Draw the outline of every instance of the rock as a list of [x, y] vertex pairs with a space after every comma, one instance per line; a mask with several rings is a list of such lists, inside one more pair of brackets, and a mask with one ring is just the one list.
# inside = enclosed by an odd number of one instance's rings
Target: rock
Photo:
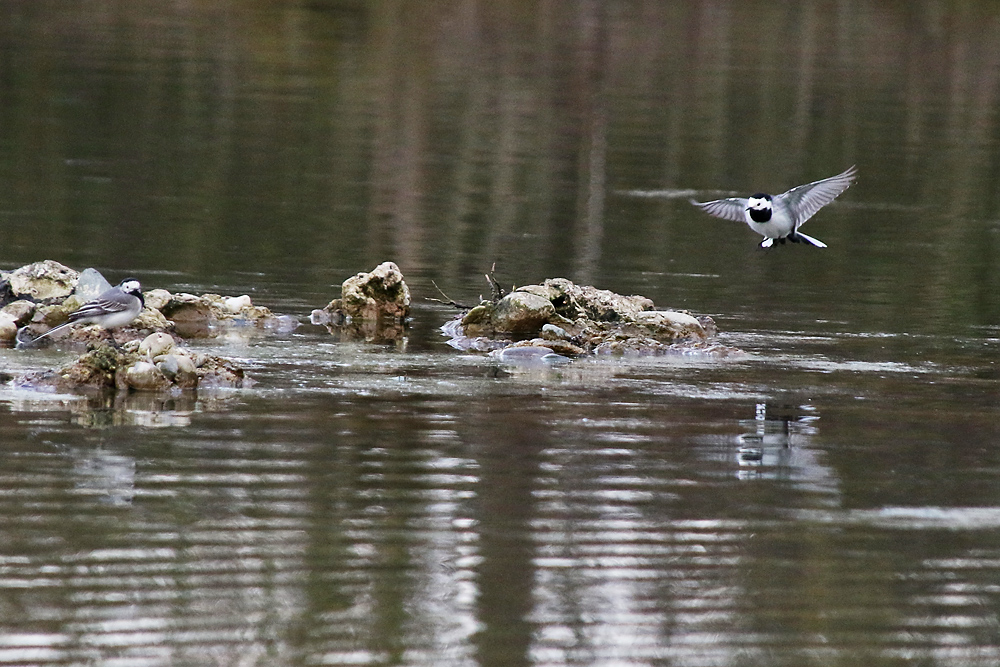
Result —
[[655, 309], [655, 304], [648, 298], [636, 295], [626, 296], [588, 286], [579, 286], [563, 278], [547, 279], [541, 284], [520, 287], [495, 302], [485, 301], [468, 311], [455, 325], [442, 327], [442, 331], [451, 337], [449, 344], [462, 350], [489, 350], [513, 345], [506, 335], [539, 335], [526, 344], [548, 348], [554, 353], [566, 356], [576, 356], [593, 353], [673, 353], [682, 348], [700, 354], [721, 352], [723, 346], [712, 346], [707, 341], [716, 333], [715, 322], [708, 316], [697, 318], [685, 312]]
[[139, 334], [151, 332], [168, 332], [174, 329], [175, 325], [171, 322], [158, 310], [146, 306], [127, 328], [128, 329], [136, 330]]
[[151, 359], [165, 354], [174, 348], [174, 339], [169, 335], [162, 332], [157, 332], [149, 335], [139, 344], [138, 353], [143, 356]]
[[179, 370], [178, 356], [174, 355], [168, 355], [164, 354], [156, 358], [153, 363], [160, 372], [166, 377], [172, 381], [176, 376]]
[[253, 305], [249, 297], [245, 295], [238, 297], [226, 297], [216, 294], [206, 294], [199, 296], [186, 293], [171, 294], [163, 290], [151, 297], [147, 296], [147, 305], [157, 304], [163, 315], [174, 324], [176, 331], [181, 335], [187, 337], [205, 337], [214, 335], [222, 323], [244, 321], [259, 325], [265, 325], [276, 318], [268, 308]]
[[82, 303], [78, 298], [71, 296], [57, 304], [37, 306], [34, 311], [31, 322], [44, 325], [45, 330], [49, 329], [64, 323], [68, 320], [69, 314], [75, 311]]
[[706, 332], [700, 321], [690, 314], [676, 311], [644, 311], [636, 314], [635, 319], [636, 323], [649, 330], [655, 339], [660, 340], [664, 339], [673, 340], [684, 338], [703, 340], [707, 338]]
[[160, 308], [160, 312], [168, 319], [176, 323], [207, 323], [215, 318], [210, 300], [188, 293], [178, 293], [172, 295], [166, 304]]
[[9, 275], [8, 280], [11, 290], [15, 296], [27, 298], [36, 301], [44, 301], [63, 298], [72, 294], [76, 286], [79, 273], [57, 262], [50, 260], [45, 260], [18, 268]]
[[[58, 263], [47, 260], [22, 267], [8, 274], [4, 273], [0, 282], [0, 302], [19, 324], [30, 327], [24, 334], [36, 337], [67, 321], [69, 314], [110, 287], [108, 281], [95, 269], [90, 268], [78, 273]], [[299, 325], [295, 317], [275, 317], [269, 309], [254, 305], [248, 295], [229, 297], [212, 294], [197, 296], [190, 294], [173, 295], [162, 289], [144, 291], [146, 307], [132, 323], [114, 331], [115, 340], [127, 342], [154, 332], [177, 332], [186, 336], [202, 336], [215, 335], [221, 322], [248, 323], [273, 330], [290, 331]], [[99, 342], [107, 339], [107, 334], [96, 326], [68, 327], [59, 339], [79, 343]], [[24, 297], [16, 301], [16, 294]]]
[[310, 316], [310, 322], [327, 328], [330, 332], [347, 340], [362, 340], [369, 342], [405, 345], [406, 337], [406, 319], [409, 315], [410, 292], [397, 266], [391, 262], [384, 262], [368, 273], [359, 273], [343, 282], [341, 289], [341, 297], [333, 300], [322, 309], [313, 311]]
[[176, 367], [175, 373], [172, 379], [176, 385], [182, 388], [189, 388], [196, 387], [199, 382], [199, 378], [197, 370], [197, 365], [193, 357], [189, 354], [175, 354], [167, 356], [173, 358], [173, 363]]
[[493, 302], [484, 302], [479, 305], [469, 310], [461, 319], [461, 325], [463, 334], [468, 337], [489, 336], [494, 334], [494, 330], [492, 319], [494, 308]]
[[[15, 380], [16, 386], [33, 389], [50, 388], [59, 391], [177, 391], [181, 389], [249, 386], [250, 382], [239, 366], [227, 359], [194, 353], [180, 346], [176, 338], [166, 331], [156, 331], [139, 340], [133, 338], [117, 349], [107, 343], [107, 332], [96, 326], [84, 326], [67, 328], [73, 337], [96, 336], [95, 345], [75, 361], [56, 371], [43, 371], [24, 374]], [[159, 311], [148, 308], [140, 315], [170, 325]], [[5, 320], [13, 320], [8, 314], [0, 312], [0, 331]], [[36, 317], [44, 317], [45, 311], [53, 306], [40, 307]], [[130, 329], [132, 337], [139, 333], [134, 329]]]
[[23, 325], [30, 321], [35, 311], [36, 305], [32, 302], [25, 300], [18, 300], [4, 306], [0, 311], [0, 313], [9, 316], [19, 325]]
[[4, 312], [0, 312], [0, 341], [10, 343], [15, 341], [18, 329], [18, 323], [11, 314]]
[[[153, 359], [153, 365], [169, 380], [182, 389], [186, 389], [198, 386], [198, 367], [190, 352], [182, 348], [177, 348], [177, 352], [173, 354], [163, 354]], [[201, 360], [204, 365], [207, 358]]]
[[126, 369], [125, 373], [126, 383], [130, 388], [142, 391], [159, 390], [163, 390], [171, 387], [171, 381], [152, 363], [145, 361], [139, 361]]
[[295, 330], [301, 326], [301, 323], [297, 316], [284, 314], [286, 315], [277, 315], [264, 321], [264, 328], [270, 331], [285, 333], [289, 333]]
[[548, 295], [558, 314], [570, 320], [575, 320], [582, 317], [591, 320], [613, 322], [634, 320], [637, 314], [644, 311], [651, 310], [655, 307], [653, 301], [643, 296], [623, 296], [608, 290], [604, 290], [589, 286], [579, 286], [564, 278], [546, 279], [542, 285], [518, 288], [525, 291], [529, 290]]
[[97, 389], [108, 389], [116, 386], [116, 373], [122, 366], [124, 362], [124, 355], [110, 345], [105, 344], [89, 351], [67, 366], [58, 371], [59, 384], [62, 389], [78, 389], [82, 388]]
[[143, 292], [146, 307], [161, 311], [170, 301], [172, 297], [171, 293], [164, 289], [154, 289]]
[[506, 333], [537, 333], [555, 313], [555, 309], [551, 301], [541, 296], [528, 292], [515, 291], [502, 298], [496, 303], [492, 317], [492, 324], [496, 331]]
[[[9, 343], [15, 343], [17, 339], [18, 330], [24, 325], [30, 321], [35, 311], [35, 304], [29, 301], [23, 300], [18, 300], [4, 306], [0, 311], [0, 342]], [[14, 334], [10, 334], [11, 326], [14, 330]]]
[[542, 338], [548, 340], [554, 341], [559, 340], [569, 340], [571, 337], [567, 331], [563, 328], [547, 322], [541, 329]]
[[330, 313], [322, 309], [313, 309], [310, 314], [310, 323], [314, 325], [321, 326], [329, 325], [332, 321], [332, 317]]
[[238, 314], [243, 310], [251, 307], [252, 303], [250, 297], [247, 295], [243, 295], [236, 297], [232, 297], [224, 299], [223, 304], [225, 309], [232, 314]]
[[209, 357], [197, 369], [199, 388], [240, 388], [252, 384], [245, 376], [244, 371], [229, 360], [218, 357]]
[[[246, 378], [242, 369], [229, 359], [205, 355], [197, 355], [177, 345], [168, 334], [154, 334], [141, 342], [135, 341], [126, 345], [123, 351], [105, 343], [93, 348], [70, 364], [56, 371], [31, 372], [15, 379], [15, 385], [22, 388], [38, 389], [49, 388], [59, 391], [97, 390], [102, 391], [165, 391], [176, 392], [182, 389], [207, 388], [237, 388], [251, 385], [250, 379]], [[165, 349], [169, 352], [150, 357], [145, 354]]]
[[87, 268], [79, 274], [74, 293], [79, 298], [81, 303], [93, 300], [112, 287], [108, 280], [98, 271], [92, 268]]
[[337, 311], [354, 320], [366, 320], [375, 321], [384, 319], [401, 322], [408, 316], [410, 304], [410, 292], [398, 267], [392, 262], [384, 262], [368, 273], [359, 273], [343, 282], [341, 289], [341, 298], [332, 301], [323, 309], [331, 314]]
[[569, 357], [578, 357], [587, 354], [587, 350], [568, 341], [560, 340], [549, 340], [541, 338], [537, 338], [527, 342], [529, 344], [544, 347], [557, 354]]

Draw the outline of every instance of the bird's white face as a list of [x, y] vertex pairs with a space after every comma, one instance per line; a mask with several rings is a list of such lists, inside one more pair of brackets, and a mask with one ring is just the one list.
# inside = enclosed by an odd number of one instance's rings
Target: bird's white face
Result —
[[127, 293], [136, 294], [141, 291], [141, 286], [138, 280], [133, 279], [129, 279], [124, 281], [120, 284], [120, 288], [123, 292]]
[[748, 210], [761, 211], [770, 210], [772, 206], [770, 197], [766, 196], [755, 195], [748, 198], [747, 202]]

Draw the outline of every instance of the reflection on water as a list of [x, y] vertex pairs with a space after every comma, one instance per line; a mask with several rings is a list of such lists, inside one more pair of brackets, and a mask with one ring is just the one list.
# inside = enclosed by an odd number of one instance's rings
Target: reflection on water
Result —
[[[327, 0], [305, 2], [109, 3], [0, 3], [0, 264], [7, 268], [46, 258], [122, 271], [171, 290], [241, 294], [303, 321], [348, 276], [390, 259], [400, 265], [414, 294], [414, 319], [406, 335], [352, 343], [312, 325], [215, 338], [204, 345], [246, 363], [257, 384], [247, 391], [97, 399], [0, 390], [0, 663], [136, 665], [760, 665], [1000, 665], [1000, 572], [997, 323], [1000, 319], [996, 242], [1000, 9], [988, 2], [481, 2], [404, 3]], [[516, 363], [450, 348], [437, 330], [454, 313], [423, 301], [437, 290], [473, 304], [493, 261], [504, 286], [560, 276], [716, 317], [725, 343], [748, 351], [732, 358], [581, 359], [557, 364]], [[812, 223], [831, 248], [755, 252], [744, 227], [699, 219], [685, 200], [692, 192], [782, 190], [855, 163], [860, 182]], [[55, 356], [0, 349], [3, 374], [58, 364]], [[761, 39], [761, 25], [783, 38]]]
[[213, 411], [222, 409], [236, 398], [237, 392], [225, 389], [201, 391], [197, 394], [191, 390], [163, 395], [142, 393], [128, 393], [79, 395], [55, 394], [23, 389], [0, 390], [0, 400], [6, 401], [11, 411], [17, 413], [65, 411], [69, 413], [72, 422], [84, 427], [97, 429], [122, 426], [165, 427], [190, 425], [192, 413], [200, 411]]
[[[913, 414], [885, 399], [876, 408], [892, 418], [910, 418], [906, 440], [871, 417], [851, 419], [859, 401], [848, 387], [864, 381], [872, 395], [897, 395], [904, 405], [923, 390], [928, 404], [954, 391], [941, 370], [919, 386], [899, 392], [909, 370], [841, 368], [824, 372], [758, 359], [722, 363], [583, 361], [544, 373], [484, 374], [493, 362], [479, 355], [448, 367], [455, 352], [442, 343], [439, 354], [414, 355], [377, 347], [359, 347], [323, 369], [329, 383], [291, 392], [266, 388], [240, 392], [209, 410], [186, 404], [188, 425], [164, 429], [126, 423], [94, 430], [49, 410], [0, 411], [5, 433], [23, 444], [0, 451], [6, 473], [0, 496], [4, 550], [0, 563], [0, 600], [29, 609], [24, 621], [6, 620], [2, 663], [110, 661], [135, 664], [263, 661], [273, 664], [660, 664], [798, 664], [811, 656], [886, 665], [904, 655], [951, 665], [988, 664], [1000, 657], [996, 636], [997, 569], [995, 453], [981, 453], [947, 476], [971, 482], [964, 505], [947, 507], [931, 500], [940, 469], [911, 469], [907, 507], [891, 501], [898, 461], [931, 456], [996, 432], [996, 406], [983, 405], [940, 425], [941, 414]], [[261, 351], [262, 364], [280, 368], [305, 349], [272, 346]], [[355, 392], [378, 367], [396, 379]], [[700, 386], [703, 395], [687, 396], [672, 387]]]
[[136, 468], [136, 463], [133, 458], [108, 452], [102, 449], [92, 450], [78, 450], [70, 451], [70, 456], [73, 460], [73, 471], [76, 477], [76, 487], [79, 492], [92, 495], [105, 502], [115, 505], [130, 505], [133, 498]]
[[[766, 403], [757, 403], [754, 421], [750, 422], [742, 422], [741, 425], [753, 427], [753, 431], [740, 435], [738, 440], [740, 445], [737, 451], [737, 458], [740, 468], [738, 475], [742, 478], [769, 476], [786, 479], [790, 477], [793, 458], [802, 455], [802, 450], [807, 449], [810, 438], [818, 432], [813, 423], [819, 417], [811, 414], [803, 417], [795, 417], [788, 415], [772, 416], [768, 417]], [[801, 406], [800, 410], [812, 412], [816, 409], [812, 406]]]

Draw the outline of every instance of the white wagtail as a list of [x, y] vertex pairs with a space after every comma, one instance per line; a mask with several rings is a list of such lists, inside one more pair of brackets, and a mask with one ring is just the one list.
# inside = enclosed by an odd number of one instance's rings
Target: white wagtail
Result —
[[70, 314], [68, 321], [51, 329], [29, 343], [32, 344], [73, 324], [96, 324], [106, 330], [113, 329], [127, 325], [137, 317], [145, 305], [139, 280], [129, 278], [102, 293], [95, 299], [88, 302]]
[[747, 223], [751, 229], [765, 237], [760, 247], [769, 249], [776, 241], [783, 244], [786, 240], [797, 243], [804, 242], [825, 249], [826, 244], [799, 231], [799, 227], [815, 214], [819, 209], [831, 202], [850, 186], [856, 175], [856, 167], [852, 166], [842, 173], [832, 177], [795, 187], [782, 194], [774, 196], [762, 193], [757, 193], [747, 198], [736, 197], [704, 202], [690, 201], [712, 215], [720, 218]]

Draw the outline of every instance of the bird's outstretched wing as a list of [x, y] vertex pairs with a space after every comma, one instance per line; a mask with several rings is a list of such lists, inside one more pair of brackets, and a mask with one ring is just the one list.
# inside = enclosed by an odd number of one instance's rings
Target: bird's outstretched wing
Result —
[[795, 228], [799, 227], [810, 218], [821, 208], [831, 202], [851, 185], [856, 176], [857, 170], [855, 165], [840, 174], [831, 177], [795, 187], [776, 198], [782, 200], [796, 213]]
[[704, 210], [711, 215], [724, 219], [740, 222], [745, 222], [745, 214], [748, 204], [748, 199], [735, 197], [703, 202], [698, 202], [693, 199], [689, 201], [694, 205]]

